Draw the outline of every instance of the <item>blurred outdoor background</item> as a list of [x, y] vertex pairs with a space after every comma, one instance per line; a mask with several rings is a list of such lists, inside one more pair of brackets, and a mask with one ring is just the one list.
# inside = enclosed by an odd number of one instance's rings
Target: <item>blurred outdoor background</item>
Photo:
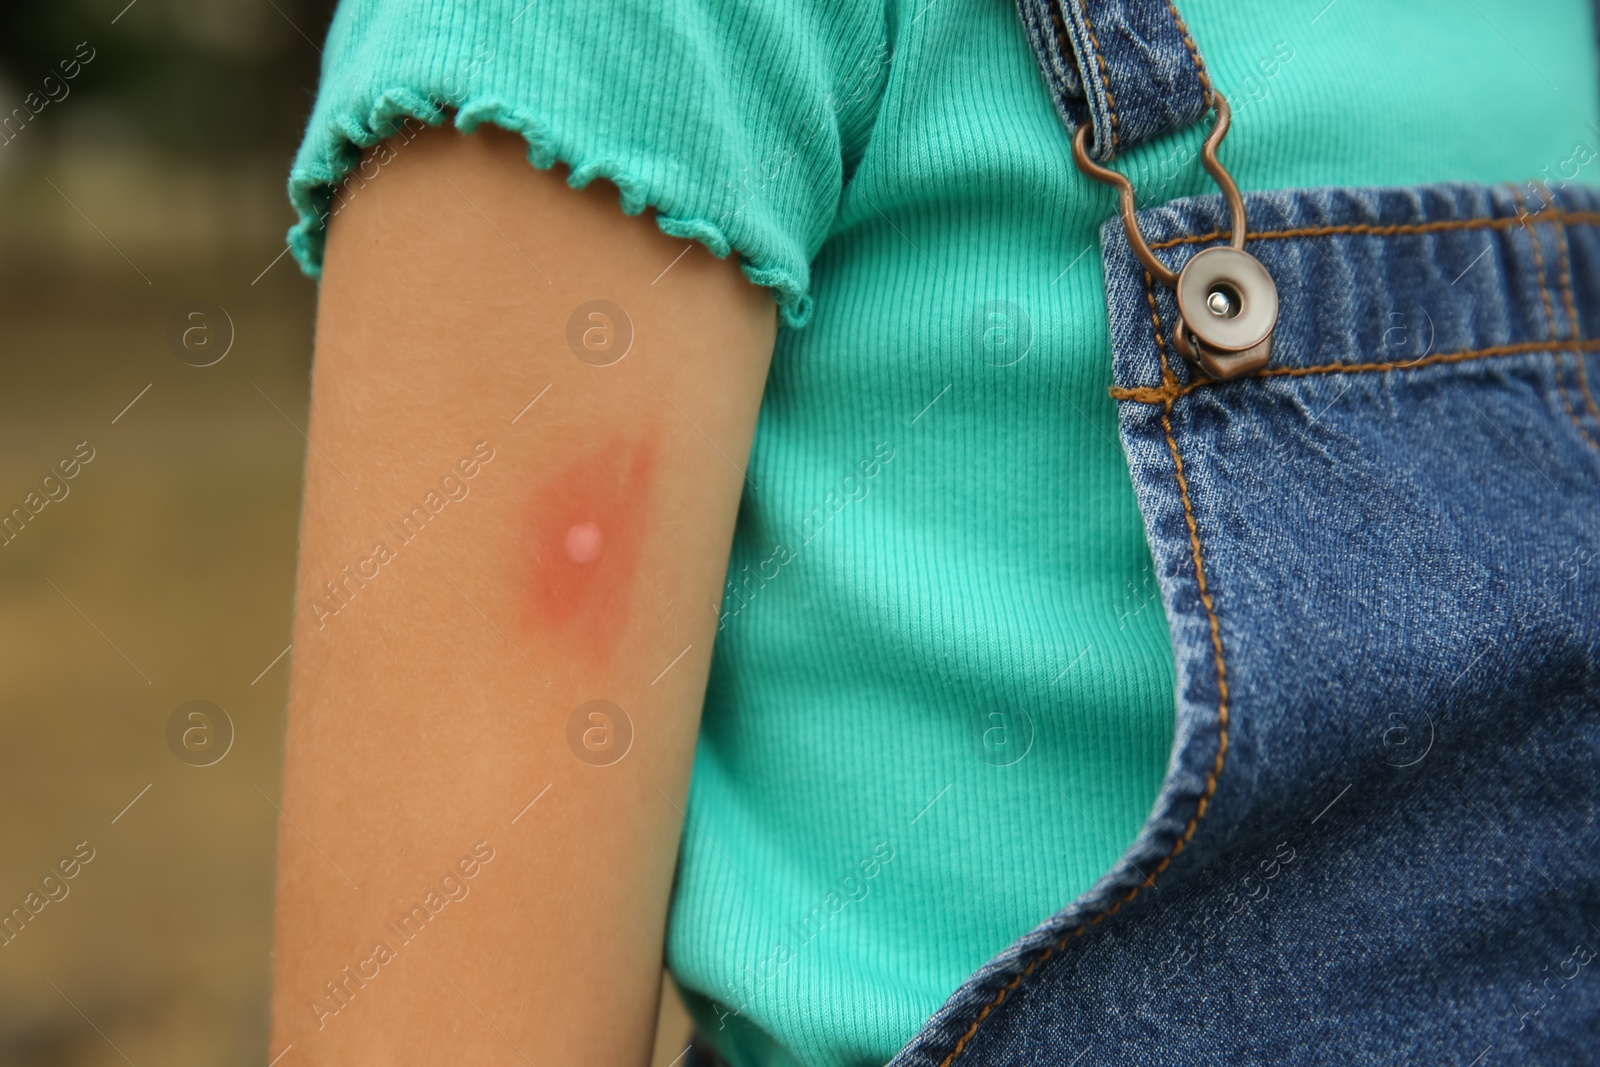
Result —
[[[0, 933], [0, 1062], [4, 1067], [173, 1066], [266, 1065], [272, 890], [298, 506], [307, 409], [315, 288], [283, 250], [292, 215], [282, 189], [312, 99], [332, 1], [281, 0], [54, 0], [0, 7], [0, 518], [0, 687], [0, 916], [22, 907], [31, 918]], [[209, 754], [202, 759], [168, 736], [175, 710], [192, 700], [208, 701]], [[669, 1065], [682, 1050], [688, 1024], [669, 999], [656, 1062]], [[93, 857], [62, 880], [57, 865], [75, 852]]]

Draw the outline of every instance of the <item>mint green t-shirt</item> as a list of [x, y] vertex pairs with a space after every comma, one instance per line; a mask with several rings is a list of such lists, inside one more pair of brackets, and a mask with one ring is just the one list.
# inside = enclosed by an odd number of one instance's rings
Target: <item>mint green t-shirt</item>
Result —
[[[302, 216], [290, 242], [304, 269], [316, 273], [331, 187], [402, 117], [504, 126], [526, 137], [533, 167], [567, 166], [573, 186], [609, 178], [630, 215], [651, 207], [662, 230], [740, 257], [751, 282], [771, 288], [783, 318], [757, 429], [728, 572], [669, 925], [667, 959], [704, 1037], [735, 1066], [884, 1064], [974, 970], [1091, 885], [1137, 835], [1168, 767], [1175, 704], [1171, 644], [1117, 429], [1097, 234], [1113, 195], [1078, 173], [1009, 0], [635, 0], [345, 0], [329, 33], [322, 85], [289, 187]], [[1583, 0], [1179, 0], [1235, 122], [1221, 155], [1243, 190], [1444, 181], [1593, 180], [1599, 135], [1590, 13]], [[1119, 158], [1146, 203], [1215, 190], [1197, 162], [1198, 126]]]

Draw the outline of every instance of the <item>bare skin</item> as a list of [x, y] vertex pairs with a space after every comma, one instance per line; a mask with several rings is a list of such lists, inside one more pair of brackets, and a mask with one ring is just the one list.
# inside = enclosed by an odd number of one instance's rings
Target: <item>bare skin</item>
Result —
[[[599, 181], [581, 194], [526, 162], [522, 140], [492, 128], [468, 136], [443, 128], [412, 139], [332, 218], [319, 301], [280, 836], [271, 1050], [281, 1067], [412, 1064], [647, 1064], [656, 1016], [666, 910], [732, 530], [777, 321], [771, 296], [697, 245], [661, 275], [687, 245], [620, 211], [615, 189]], [[596, 298], [621, 306], [633, 326], [632, 347], [613, 364], [615, 315], [580, 318], [583, 359], [568, 344], [574, 310]], [[618, 762], [625, 725], [601, 704], [573, 714], [595, 699], [620, 707], [634, 736]]]

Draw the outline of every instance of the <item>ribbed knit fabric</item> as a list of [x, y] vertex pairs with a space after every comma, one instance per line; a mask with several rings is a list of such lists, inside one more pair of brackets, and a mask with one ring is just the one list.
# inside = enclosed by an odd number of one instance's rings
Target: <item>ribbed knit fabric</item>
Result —
[[[655, 207], [661, 229], [741, 256], [748, 276], [772, 289], [785, 315], [757, 430], [722, 610], [669, 930], [668, 959], [705, 1036], [734, 1066], [883, 1064], [978, 966], [1090, 885], [1136, 835], [1163, 777], [1173, 733], [1172, 651], [1117, 431], [1096, 233], [1112, 194], [1077, 174], [1014, 11], [1006, 0], [799, 0], [684, 0], [597, 4], [583, 0], [346, 0], [328, 36], [323, 83], [289, 187], [303, 218], [290, 241], [305, 270], [315, 272], [331, 185], [404, 114], [468, 128], [490, 121], [524, 134], [533, 166], [568, 165], [574, 187], [602, 175], [621, 187], [623, 211]], [[1184, 15], [1236, 120], [1221, 154], [1243, 189], [1594, 177], [1599, 146], [1589, 10], [1583, 1], [1180, 0]], [[1148, 203], [1214, 190], [1196, 162], [1200, 128], [1166, 137], [1118, 160]], [[1395, 308], [1395, 328], [1424, 329], [1425, 309]]]

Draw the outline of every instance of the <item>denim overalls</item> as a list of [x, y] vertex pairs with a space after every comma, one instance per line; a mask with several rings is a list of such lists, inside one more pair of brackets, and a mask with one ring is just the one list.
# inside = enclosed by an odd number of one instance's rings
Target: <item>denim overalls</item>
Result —
[[[1600, 340], [1600, 193], [1585, 187], [1446, 185], [1244, 193], [1248, 251], [1272, 277], [1278, 308], [1266, 365], [1221, 378], [1179, 353], [1183, 320], [1174, 292], [1136, 252], [1121, 218], [1102, 229], [1103, 265], [1122, 439], [1156, 565], [1176, 658], [1176, 738], [1168, 773], [1148, 823], [1110, 874], [974, 974], [894, 1059], [891, 1067], [1128, 1065], [1600, 1063], [1600, 461], [1600, 411], [1592, 386]], [[1069, 133], [1087, 125], [1097, 160], [1204, 117], [1215, 100], [1197, 44], [1168, 0], [1018, 0], [1046, 84]], [[1228, 244], [1232, 220], [1223, 196], [1210, 194], [1138, 212], [1136, 228], [1160, 267], [1176, 273], [1203, 249]]]

